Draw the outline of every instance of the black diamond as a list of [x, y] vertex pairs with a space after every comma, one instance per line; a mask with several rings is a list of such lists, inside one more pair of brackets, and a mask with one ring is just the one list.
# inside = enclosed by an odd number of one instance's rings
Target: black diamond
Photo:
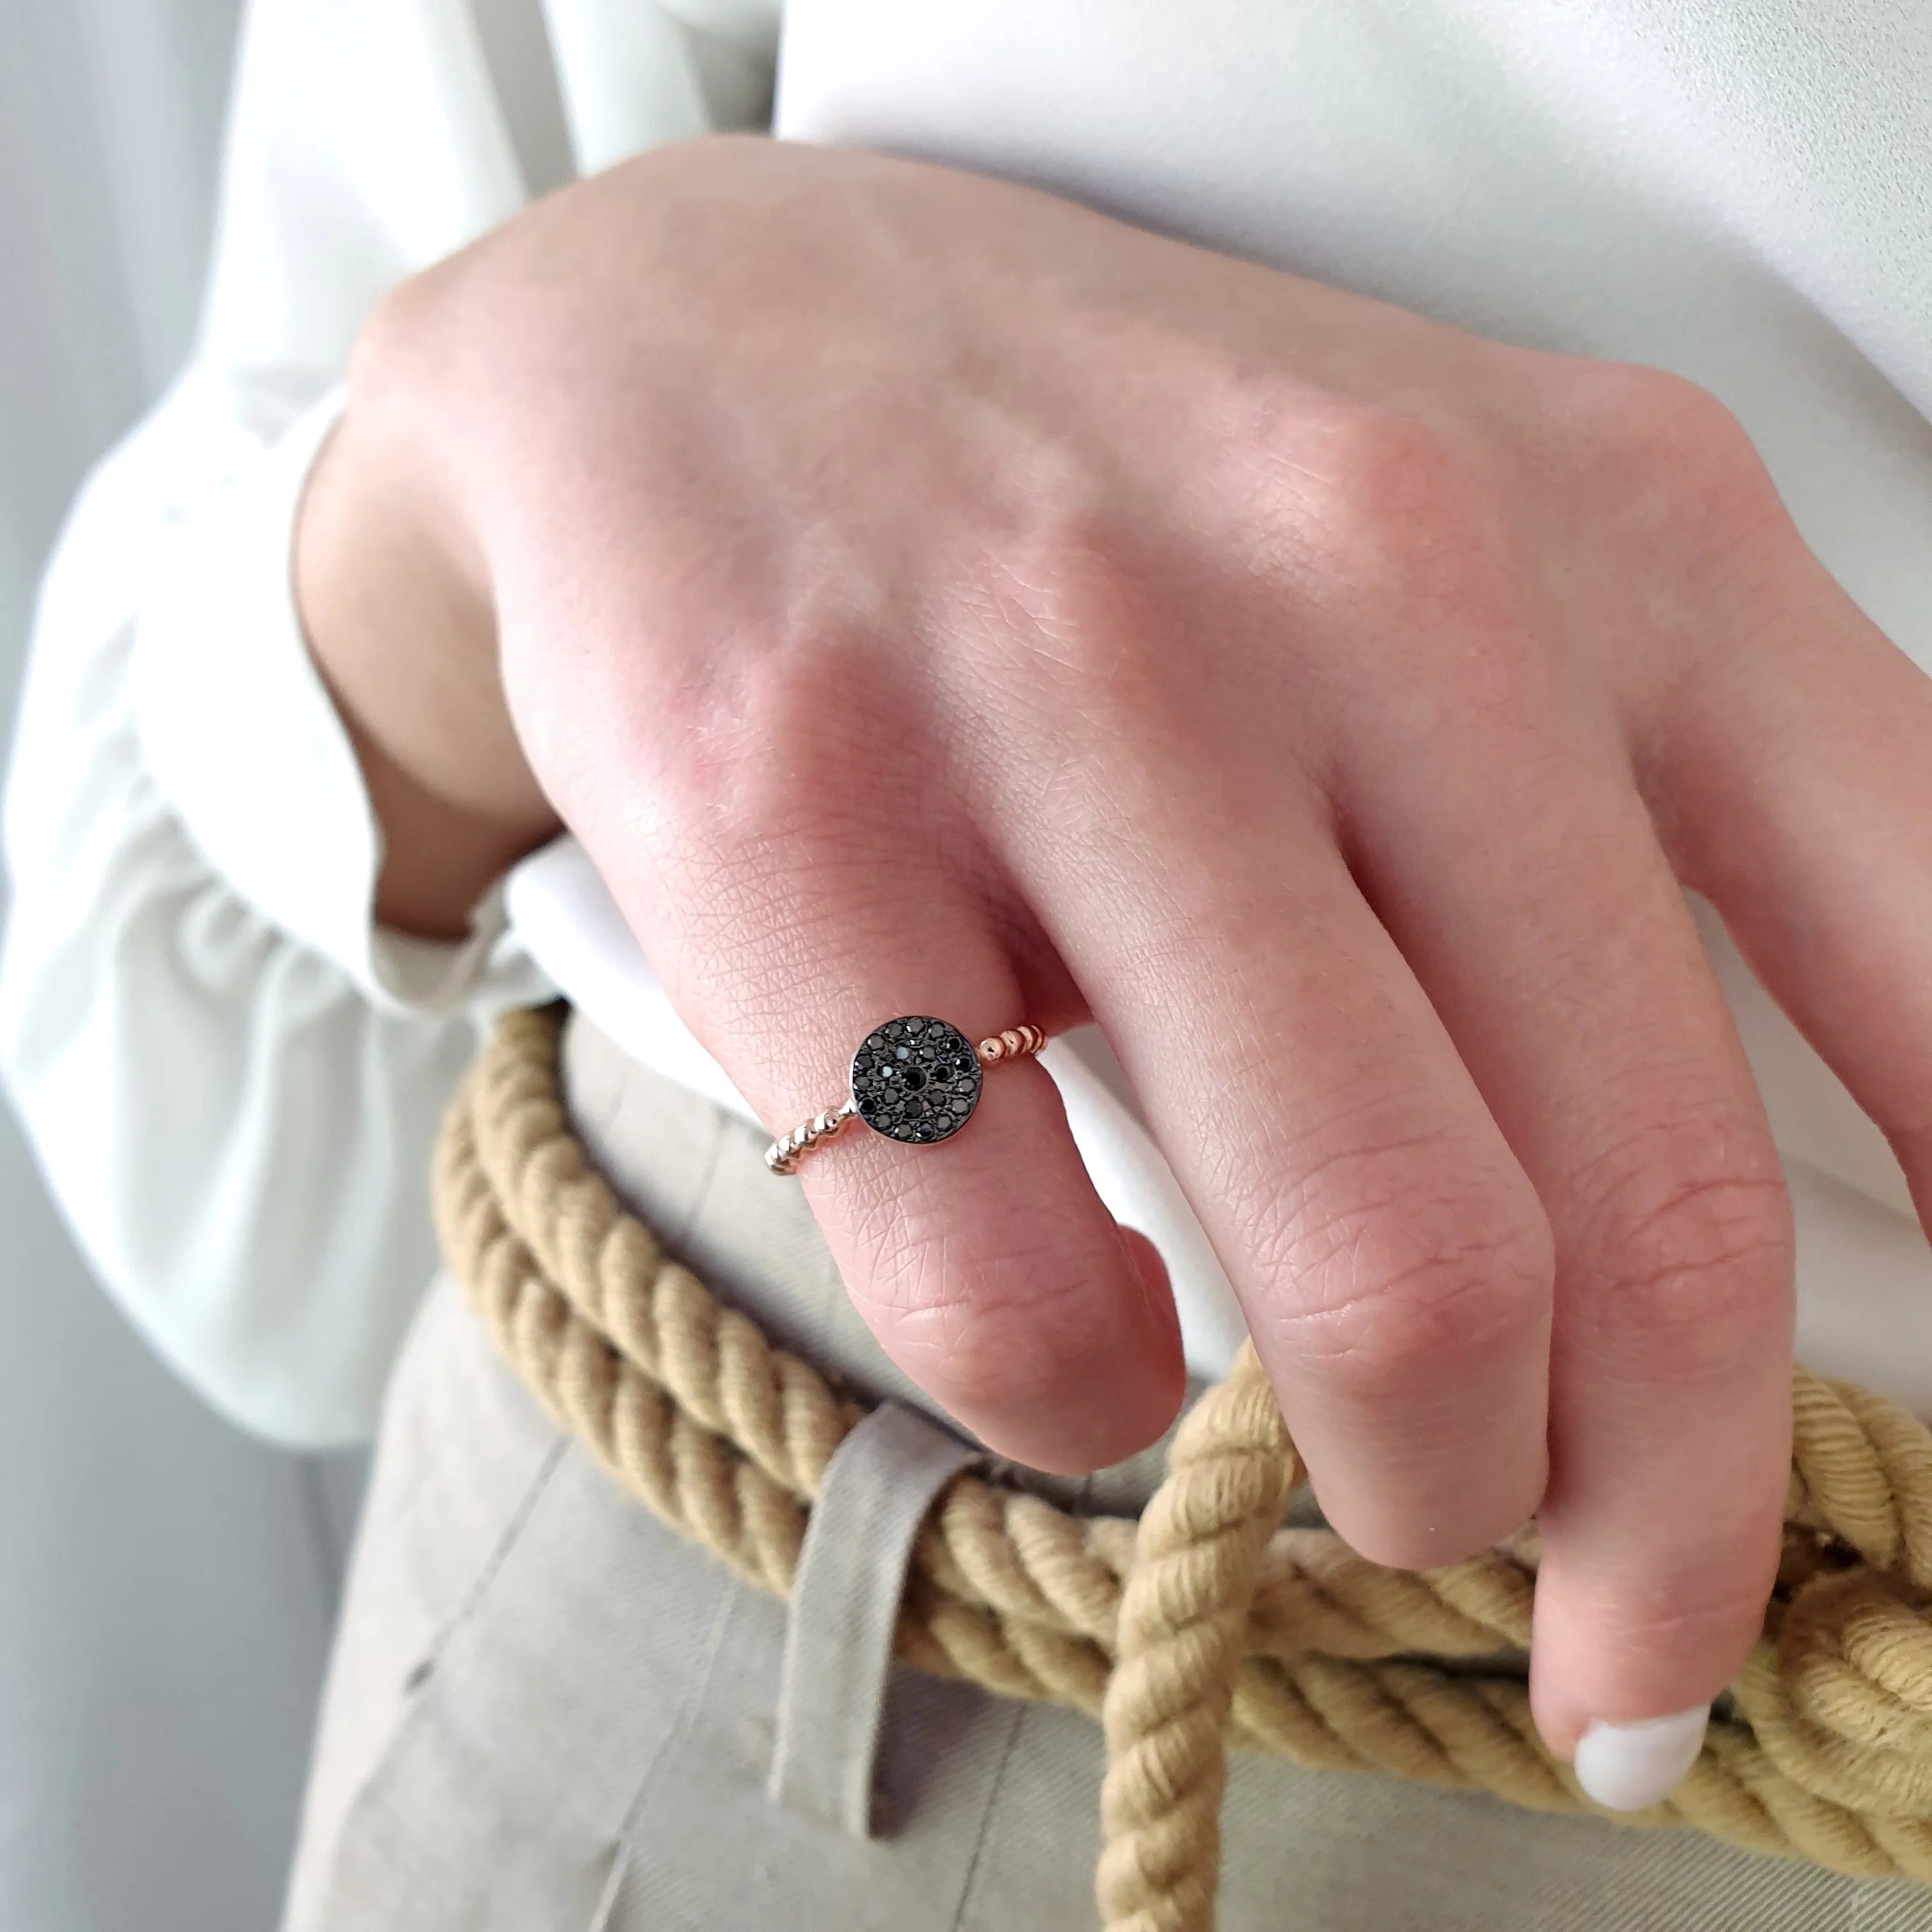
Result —
[[892, 1138], [924, 1144], [944, 1138], [962, 1126], [977, 1105], [982, 1070], [970, 1042], [956, 1028], [928, 1016], [904, 1016], [884, 1024], [868, 1036], [854, 1057], [850, 1089], [854, 1108], [870, 1126]]

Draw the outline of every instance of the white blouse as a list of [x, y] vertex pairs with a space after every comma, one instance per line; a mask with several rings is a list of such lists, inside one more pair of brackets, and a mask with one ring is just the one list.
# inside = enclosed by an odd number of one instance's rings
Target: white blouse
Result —
[[[1871, 616], [1924, 665], [1932, 650], [1932, 12], [1870, 0], [982, 0], [951, 8], [856, 0], [774, 1], [770, 0], [256, 0], [244, 30], [214, 262], [197, 350], [172, 392], [88, 482], [47, 573], [6, 808], [14, 910], [0, 968], [0, 1064], [61, 1205], [104, 1280], [166, 1358], [238, 1423], [294, 1444], [365, 1438], [399, 1337], [435, 1265], [422, 1178], [442, 1103], [494, 1012], [561, 988], [640, 1058], [743, 1107], [673, 1013], [578, 850], [562, 841], [480, 906], [467, 944], [432, 946], [373, 927], [379, 838], [351, 751], [304, 650], [289, 587], [290, 525], [361, 319], [384, 289], [488, 229], [557, 179], [709, 128], [764, 126], [792, 138], [877, 146], [1034, 181], [1155, 226], [1388, 298], [1497, 337], [1667, 366], [1714, 390], [1750, 428], [1808, 539]], [[1884, 1142], [1705, 922], [1769, 1108], [1798, 1212], [1802, 1354], [1932, 1410], [1932, 1259]], [[1076, 1132], [1109, 1204], [1155, 1236], [1176, 1276], [1191, 1362], [1211, 1373], [1240, 1330], [1224, 1280], [1173, 1178], [1088, 1036], [1052, 1051]]]

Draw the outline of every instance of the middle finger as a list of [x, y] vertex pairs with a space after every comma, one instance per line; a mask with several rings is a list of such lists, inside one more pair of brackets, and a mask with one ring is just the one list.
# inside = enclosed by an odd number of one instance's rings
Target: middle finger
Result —
[[1532, 1189], [1422, 990], [1342, 864], [1319, 809], [1282, 800], [1264, 820], [1198, 801], [1198, 825], [1172, 784], [1162, 801], [1123, 822], [1164, 817], [1163, 836], [1052, 841], [1058, 875], [1034, 890], [1034, 904], [1050, 908], [1053, 939], [1102, 1025], [1234, 1286], [1328, 1518], [1355, 1548], [1377, 1562], [1414, 1567], [1453, 1561], [1520, 1525], [1543, 1492], [1551, 1274], [1548, 1227]]

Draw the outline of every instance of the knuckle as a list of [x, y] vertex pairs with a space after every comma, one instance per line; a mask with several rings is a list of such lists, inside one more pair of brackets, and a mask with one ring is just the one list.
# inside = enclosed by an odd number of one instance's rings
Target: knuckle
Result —
[[1766, 1459], [1756, 1479], [1730, 1489], [1716, 1509], [1653, 1508], [1647, 1514], [1648, 1534], [1639, 1552], [1615, 1545], [1592, 1550], [1584, 1545], [1586, 1522], [1559, 1503], [1543, 1511], [1545, 1557], [1562, 1569], [1564, 1594], [1586, 1618], [1612, 1666], [1627, 1660], [1647, 1671], [1660, 1657], [1738, 1654], [1762, 1628], [1766, 1601], [1774, 1583], [1780, 1556], [1787, 1462], [1776, 1453]]
[[1330, 399], [1295, 424], [1270, 430], [1264, 452], [1275, 473], [1266, 514], [1280, 558], [1278, 573], [1319, 578], [1322, 604], [1346, 626], [1352, 612], [1364, 623], [1366, 639], [1443, 634], [1507, 665], [1521, 647], [1528, 579], [1513, 514], [1475, 448], [1445, 428], [1393, 409], [1352, 404], [1338, 407]]
[[1775, 1534], [1756, 1538], [1756, 1547], [1738, 1551], [1738, 1559], [1719, 1566], [1705, 1564], [1646, 1580], [1624, 1570], [1600, 1587], [1594, 1625], [1598, 1643], [1612, 1662], [1629, 1661], [1647, 1668], [1658, 1656], [1697, 1656], [1730, 1652], [1739, 1655], [1763, 1625], [1766, 1599], [1774, 1576], [1777, 1542]]
[[1296, 426], [1286, 455], [1306, 473], [1314, 488], [1312, 500], [1324, 528], [1344, 543], [1365, 544], [1378, 550], [1388, 542], [1405, 549], [1434, 532], [1453, 526], [1460, 533], [1469, 523], [1468, 492], [1474, 481], [1471, 466], [1444, 432], [1417, 417], [1381, 406], [1352, 405], [1340, 409], [1331, 406]]
[[1619, 500], [1666, 530], [1687, 530], [1702, 538], [1744, 536], [1783, 514], [1779, 494], [1748, 431], [1732, 411], [1708, 390], [1686, 377], [1640, 364], [1591, 364], [1573, 394], [1574, 419], [1582, 430], [1576, 443], [1592, 473]]
[[578, 820], [631, 842], [631, 864], [647, 886], [656, 926], [657, 966], [738, 1036], [778, 1038], [794, 1023], [800, 986], [821, 981], [826, 961], [890, 947], [903, 928], [904, 909], [878, 883], [894, 867], [916, 869], [935, 892], [977, 860], [967, 832], [944, 817], [946, 801], [920, 784], [917, 746], [872, 727], [865, 711], [880, 699], [861, 690], [833, 644], [814, 676], [788, 651], [718, 679], [715, 688], [650, 692], [654, 716], [647, 729], [624, 729], [617, 751], [584, 760]]
[[1445, 1186], [1442, 1148], [1412, 1143], [1333, 1158], [1318, 1173], [1318, 1202], [1305, 1181], [1267, 1256], [1266, 1274], [1291, 1286], [1271, 1317], [1283, 1346], [1355, 1396], [1368, 1400], [1408, 1392], [1441, 1377], [1472, 1354], [1512, 1351], [1543, 1334], [1546, 1326], [1554, 1263], [1548, 1223], [1531, 1194], [1492, 1178]]
[[[1025, 524], [986, 547], [991, 603], [1004, 616], [1000, 631], [1018, 641], [1024, 665], [1036, 686], [1072, 693], [1078, 700], [1075, 716], [1096, 707], [1113, 716], [1130, 713], [1146, 679], [1159, 668], [1160, 655], [1151, 650], [1145, 614], [1151, 575], [1147, 550], [1125, 514], [1108, 502], [1099, 484], [1072, 481], [1046, 489]], [[1057, 719], [1069, 716], [1064, 706], [1055, 706]]]
[[1768, 1324], [1789, 1293], [1794, 1260], [1790, 1201], [1774, 1165], [1678, 1174], [1661, 1186], [1648, 1178], [1625, 1182], [1594, 1219], [1596, 1241], [1585, 1263], [1599, 1291], [1591, 1297], [1599, 1348], [1615, 1355], [1635, 1352], [1689, 1376], [1721, 1376], [1762, 1352]]
[[[654, 788], [708, 820], [718, 835], [790, 836], [825, 818], [842, 833], [862, 794], [877, 797], [904, 783], [913, 762], [910, 749], [902, 767], [893, 754], [901, 737], [881, 727], [885, 714], [897, 708], [886, 677], [863, 639], [836, 627], [806, 625], [788, 636], [776, 628], [731, 665], [683, 666], [655, 685], [649, 694], [657, 717], [640, 744]], [[862, 768], [868, 782], [860, 787], [854, 776]]]
[[1544, 1297], [1529, 1292], [1527, 1274], [1478, 1247], [1351, 1263], [1342, 1284], [1323, 1284], [1315, 1302], [1276, 1322], [1298, 1358], [1349, 1395], [1366, 1402], [1406, 1396], [1439, 1378], [1470, 1354], [1510, 1351], [1544, 1325]]

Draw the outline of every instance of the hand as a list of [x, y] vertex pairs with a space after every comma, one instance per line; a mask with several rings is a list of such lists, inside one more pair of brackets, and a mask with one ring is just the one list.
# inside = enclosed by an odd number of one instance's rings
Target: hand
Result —
[[[1539, 1514], [1544, 1541], [1532, 1684], [1539, 1725], [1560, 1750], [1591, 1720], [1649, 1718], [1708, 1700], [1756, 1632], [1775, 1564], [1786, 1462], [1792, 1264], [1787, 1203], [1755, 1092], [1680, 891], [1711, 898], [1760, 975], [1884, 1129], [1926, 1203], [1932, 1070], [1932, 693], [1805, 550], [1738, 424], [1704, 392], [1658, 372], [1503, 346], [1358, 297], [1156, 238], [1028, 190], [872, 157], [726, 140], [665, 151], [555, 196], [398, 292], [365, 335], [344, 427], [313, 491], [301, 574], [316, 648], [351, 714], [426, 793], [531, 837], [554, 808], [584, 840], [682, 1012], [776, 1132], [836, 1100], [853, 1045], [885, 1016], [938, 1013], [976, 1036], [1023, 1017], [1052, 1031], [1098, 1019], [1228, 1270], [1330, 1520], [1365, 1555], [1402, 1566], [1454, 1560]], [[1028, 1064], [992, 1076], [971, 1131], [932, 1150], [855, 1133], [805, 1167], [802, 1180], [857, 1305], [893, 1358], [991, 1444], [1042, 1467], [1088, 1468], [1142, 1445], [1172, 1418], [1183, 1374], [1166, 1287], [1092, 1192], [1046, 1074]], [[381, 626], [386, 568], [451, 615], [446, 625]]]

